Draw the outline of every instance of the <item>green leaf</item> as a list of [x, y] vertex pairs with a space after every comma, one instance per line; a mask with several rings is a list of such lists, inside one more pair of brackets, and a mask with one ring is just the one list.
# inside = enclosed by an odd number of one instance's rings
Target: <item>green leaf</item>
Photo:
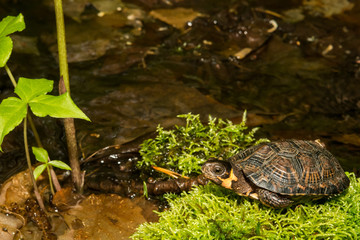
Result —
[[2, 152], [1, 145], [5, 136], [17, 126], [19, 125], [26, 116], [27, 112], [27, 107], [26, 103], [21, 100], [21, 99], [13, 97], [9, 97], [1, 102], [0, 107], [0, 149]]
[[46, 168], [46, 164], [42, 164], [40, 165], [34, 169], [34, 172], [33, 172], [35, 180], [40, 176], [45, 169]]
[[19, 14], [17, 17], [9, 16], [3, 19], [0, 23], [0, 67], [4, 67], [10, 57], [13, 48], [13, 44], [11, 38], [7, 36], [7, 35], [17, 31], [22, 31], [25, 27], [24, 19], [22, 14]]
[[0, 37], [4, 37], [8, 35], [17, 31], [21, 31], [25, 29], [25, 24], [23, 15], [20, 13], [19, 15], [15, 17], [13, 16], [9, 16], [3, 19], [2, 20], [0, 23]]
[[13, 45], [13, 43], [10, 37], [3, 37], [1, 38], [0, 39], [0, 67], [4, 67], [5, 66], [7, 62], [10, 57], [12, 51]]
[[48, 163], [48, 164], [54, 167], [59, 168], [65, 170], [71, 170], [70, 166], [69, 166], [65, 163], [61, 161], [57, 160], [53, 160], [49, 162]]
[[37, 97], [30, 101], [29, 105], [30, 105], [32, 111], [35, 115], [40, 117], [44, 117], [48, 115], [52, 117], [59, 118], [78, 118], [90, 121], [90, 120], [75, 104], [72, 100], [68, 92], [67, 92], [59, 96], [44, 95]]
[[45, 149], [36, 147], [32, 147], [33, 154], [35, 155], [37, 161], [44, 163], [48, 163], [47, 162], [49, 158], [48, 153]]
[[15, 88], [15, 93], [23, 100], [27, 103], [28, 103], [33, 99], [36, 97], [40, 96], [52, 91], [53, 87], [53, 82], [54, 81], [41, 78], [43, 79], [31, 79], [20, 77], [17, 85]]

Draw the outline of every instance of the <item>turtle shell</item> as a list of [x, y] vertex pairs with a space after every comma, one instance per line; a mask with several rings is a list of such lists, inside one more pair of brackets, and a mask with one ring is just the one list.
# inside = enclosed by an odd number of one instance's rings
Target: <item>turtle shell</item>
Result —
[[315, 141], [293, 140], [283, 140], [285, 141], [272, 142], [255, 146], [241, 152], [235, 156], [229, 159], [234, 168], [241, 169], [247, 179], [257, 186], [282, 195], [330, 195], [340, 193], [349, 186], [349, 180], [336, 158], [319, 143]]

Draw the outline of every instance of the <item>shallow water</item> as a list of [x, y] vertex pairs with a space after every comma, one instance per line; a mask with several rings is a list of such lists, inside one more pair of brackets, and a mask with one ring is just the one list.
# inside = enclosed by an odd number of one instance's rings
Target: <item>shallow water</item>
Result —
[[[225, 3], [197, 1], [164, 2], [143, 0], [130, 3], [113, 2], [109, 4], [90, 3], [86, 1], [64, 2], [66, 18], [69, 63], [73, 98], [92, 119], [92, 124], [78, 121], [78, 134], [88, 150], [83, 154], [88, 154], [100, 147], [125, 142], [145, 133], [153, 131], [158, 124], [169, 126], [179, 122], [174, 118], [178, 114], [188, 112], [201, 113], [205, 120], [207, 114], [223, 118], [237, 118], [246, 108], [250, 114], [249, 122], [262, 127], [260, 134], [271, 139], [290, 138], [322, 139], [341, 161], [347, 170], [360, 167], [359, 110], [360, 106], [359, 77], [359, 5], [346, 2], [335, 9], [351, 9], [336, 15], [330, 4], [314, 6], [294, 2], [285, 4], [272, 1], [265, 4], [260, 2], [230, 1]], [[56, 43], [51, 1], [46, 1], [34, 8], [30, 1], [23, 2], [1, 1], [0, 16], [24, 12], [27, 29], [22, 33], [16, 35], [14, 53], [9, 64], [15, 76], [57, 78]], [[4, 72], [1, 72], [1, 96], [6, 97], [11, 91], [11, 86]], [[239, 52], [247, 47], [252, 51], [239, 58]], [[62, 147], [51, 150], [61, 156]], [[184, 16], [193, 20], [190, 24], [179, 16]], [[97, 133], [100, 137], [94, 140], [90, 133]], [[162, 7], [171, 10], [165, 13], [161, 12]], [[190, 13], [184, 12], [183, 8], [192, 9]], [[269, 32], [274, 26], [274, 21], [277, 26], [276, 30]], [[299, 14], [305, 20], [298, 21]], [[53, 144], [54, 140], [49, 140], [49, 146]]]

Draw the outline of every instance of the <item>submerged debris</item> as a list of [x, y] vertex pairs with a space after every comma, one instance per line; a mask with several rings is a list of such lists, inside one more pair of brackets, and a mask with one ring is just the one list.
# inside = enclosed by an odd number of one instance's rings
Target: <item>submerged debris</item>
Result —
[[25, 226], [25, 223], [30, 221], [35, 224], [36, 227], [42, 232], [42, 236], [41, 239], [44, 240], [55, 240], [57, 239], [56, 235], [52, 232], [52, 227], [49, 219], [47, 215], [40, 207], [36, 200], [32, 198], [28, 198], [25, 202], [24, 206], [17, 205], [19, 204], [13, 202], [11, 211], [21, 216], [23, 216], [26, 221], [24, 224]]

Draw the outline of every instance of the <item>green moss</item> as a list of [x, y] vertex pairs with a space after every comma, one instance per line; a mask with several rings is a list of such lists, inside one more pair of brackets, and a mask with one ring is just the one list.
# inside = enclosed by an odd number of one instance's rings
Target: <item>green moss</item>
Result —
[[207, 126], [201, 123], [199, 115], [194, 115], [190, 113], [183, 115], [179, 115], [178, 118], [185, 118], [186, 122], [186, 126], [177, 126], [172, 130], [165, 130], [159, 126], [157, 130], [158, 136], [154, 139], [150, 139], [144, 142], [141, 146], [140, 154], [142, 155], [142, 159], [138, 164], [139, 168], [149, 167], [153, 165], [178, 171], [185, 175], [194, 173], [199, 174], [201, 171], [201, 165], [207, 160], [212, 157], [217, 157], [227, 158], [232, 156], [240, 150], [269, 140], [263, 139], [256, 140], [254, 135], [258, 128], [249, 129], [246, 125], [246, 112], [243, 117], [243, 121], [239, 124], [234, 124], [230, 121], [225, 121], [210, 117]]
[[170, 210], [159, 213], [160, 218], [158, 223], [146, 223], [140, 226], [131, 239], [258, 239], [358, 239], [360, 235], [360, 179], [356, 179], [353, 173], [347, 173], [351, 181], [349, 189], [339, 196], [320, 202], [311, 202], [287, 209], [275, 210], [267, 207], [258, 202], [237, 195], [230, 191], [213, 184], [197, 187], [188, 193], [183, 193], [179, 196], [172, 194], [165, 195], [170, 205]]

